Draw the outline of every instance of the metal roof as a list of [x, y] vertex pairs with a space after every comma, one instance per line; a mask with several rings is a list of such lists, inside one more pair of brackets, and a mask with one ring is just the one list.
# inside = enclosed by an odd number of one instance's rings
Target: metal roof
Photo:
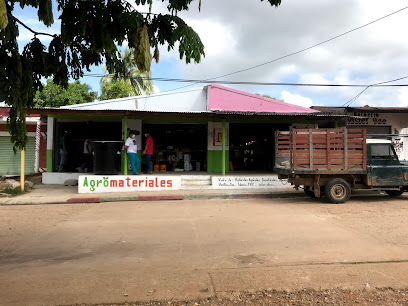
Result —
[[126, 116], [149, 117], [169, 117], [173, 118], [177, 117], [190, 118], [215, 119], [241, 119], [249, 117], [259, 119], [265, 119], [269, 118], [280, 119], [296, 118], [303, 119], [320, 120], [350, 117], [346, 115], [340, 115], [320, 112], [312, 113], [282, 113], [258, 112], [221, 111], [221, 110], [214, 111], [192, 112], [169, 112], [163, 111], [159, 112], [155, 111], [125, 110], [95, 110], [73, 109], [49, 108], [33, 108], [25, 110], [29, 113], [45, 115], [94, 116], [116, 116], [121, 117]]
[[265, 112], [251, 112], [229, 111], [224, 111], [219, 110], [215, 111], [212, 111], [212, 113], [221, 114], [235, 115], [250, 116], [288, 116], [295, 117], [299, 116], [322, 117], [350, 117], [347, 115], [339, 115], [325, 112], [307, 113], [287, 113]]
[[375, 112], [380, 113], [408, 113], [408, 107], [372, 107], [368, 106], [360, 107], [347, 107], [327, 106], [312, 106], [311, 108], [318, 110], [330, 111], [330, 109], [335, 110], [343, 110], [346, 112], [362, 112], [360, 113], [366, 112], [371, 113]]

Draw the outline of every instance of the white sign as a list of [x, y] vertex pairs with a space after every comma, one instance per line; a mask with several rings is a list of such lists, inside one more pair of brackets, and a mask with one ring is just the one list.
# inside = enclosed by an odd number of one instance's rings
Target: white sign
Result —
[[253, 188], [283, 188], [288, 187], [287, 181], [282, 181], [277, 178], [277, 176], [262, 177], [238, 176], [226, 176], [218, 177], [212, 176], [212, 185], [214, 189], [230, 189]]
[[386, 125], [387, 123], [387, 119], [383, 118], [382, 118], [380, 113], [360, 113], [354, 112], [356, 113], [349, 113], [349, 115], [355, 116], [359, 116], [357, 117], [349, 117], [348, 120], [348, 125]]
[[156, 176], [134, 175], [122, 176], [124, 175], [80, 175], [78, 181], [78, 193], [101, 193], [124, 192], [146, 191], [179, 190], [181, 187], [181, 176]]

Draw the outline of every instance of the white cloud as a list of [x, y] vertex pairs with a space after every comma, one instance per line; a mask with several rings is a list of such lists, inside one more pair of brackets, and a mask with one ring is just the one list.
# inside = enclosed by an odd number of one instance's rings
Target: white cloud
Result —
[[230, 53], [236, 51], [236, 41], [230, 29], [224, 25], [220, 23], [209, 20], [187, 20], [187, 23], [197, 32], [201, 39], [205, 47], [205, 52], [207, 56], [219, 55], [224, 56], [230, 56]]
[[[272, 60], [314, 45], [379, 18], [406, 6], [405, 0], [396, 0], [385, 7], [383, 0], [345, 0], [341, 2], [316, 0], [305, 1], [301, 0], [282, 1], [281, 7], [273, 8], [265, 1], [229, 0], [222, 1], [208, 0], [203, 3], [201, 13], [196, 12], [193, 6], [190, 11], [183, 14], [202, 37], [207, 55], [199, 65], [181, 65], [185, 78], [204, 79], [226, 74], [271, 61], [271, 63], [240, 73], [227, 76], [221, 80], [261, 82], [283, 82], [363, 84], [372, 84], [404, 76], [408, 70], [408, 62], [405, 58], [408, 51], [408, 41], [403, 39], [403, 29], [408, 26], [407, 10], [388, 17], [378, 22], [301, 53], [275, 61]], [[355, 88], [302, 87], [297, 91], [302, 95], [317, 97], [320, 103], [346, 102], [362, 90]], [[363, 103], [375, 106], [386, 105], [390, 103], [403, 105], [402, 96], [398, 94], [398, 89], [388, 89], [375, 90], [371, 88], [355, 101], [355, 105]], [[233, 87], [251, 92], [251, 86], [241, 85]]]
[[281, 99], [288, 103], [304, 107], [308, 107], [307, 108], [313, 105], [315, 105], [310, 98], [305, 97], [298, 94], [293, 94], [285, 90], [281, 92]]

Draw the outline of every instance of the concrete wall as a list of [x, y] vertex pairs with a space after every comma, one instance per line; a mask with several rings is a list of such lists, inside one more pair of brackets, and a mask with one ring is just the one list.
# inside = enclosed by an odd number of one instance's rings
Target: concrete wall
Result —
[[102, 101], [65, 106], [60, 108], [99, 110], [129, 110], [152, 111], [165, 112], [169, 111], [176, 112], [199, 112], [207, 110], [207, 92], [206, 88], [197, 88], [183, 91], [163, 93], [125, 98]]
[[171, 92], [158, 94], [158, 95], [145, 96], [137, 97], [137, 109], [143, 111], [152, 111], [165, 112], [169, 111], [174, 112], [197, 112], [206, 111], [207, 107], [207, 94], [205, 88], [201, 88], [175, 93]]

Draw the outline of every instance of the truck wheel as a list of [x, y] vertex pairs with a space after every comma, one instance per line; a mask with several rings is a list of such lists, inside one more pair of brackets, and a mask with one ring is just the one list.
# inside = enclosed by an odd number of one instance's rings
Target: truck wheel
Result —
[[335, 178], [335, 179], [330, 180], [326, 186], [325, 187], [325, 194], [329, 202], [333, 203], [338, 204], [346, 202], [349, 198], [351, 194], [351, 189], [349, 184], [343, 179], [339, 178]]
[[402, 193], [405, 191], [401, 190], [385, 190], [385, 194], [386, 192], [389, 196], [394, 197], [396, 197], [402, 195]]
[[305, 187], [304, 191], [306, 195], [310, 197], [311, 198], [316, 198], [316, 197], [313, 190], [312, 191], [309, 187]]

